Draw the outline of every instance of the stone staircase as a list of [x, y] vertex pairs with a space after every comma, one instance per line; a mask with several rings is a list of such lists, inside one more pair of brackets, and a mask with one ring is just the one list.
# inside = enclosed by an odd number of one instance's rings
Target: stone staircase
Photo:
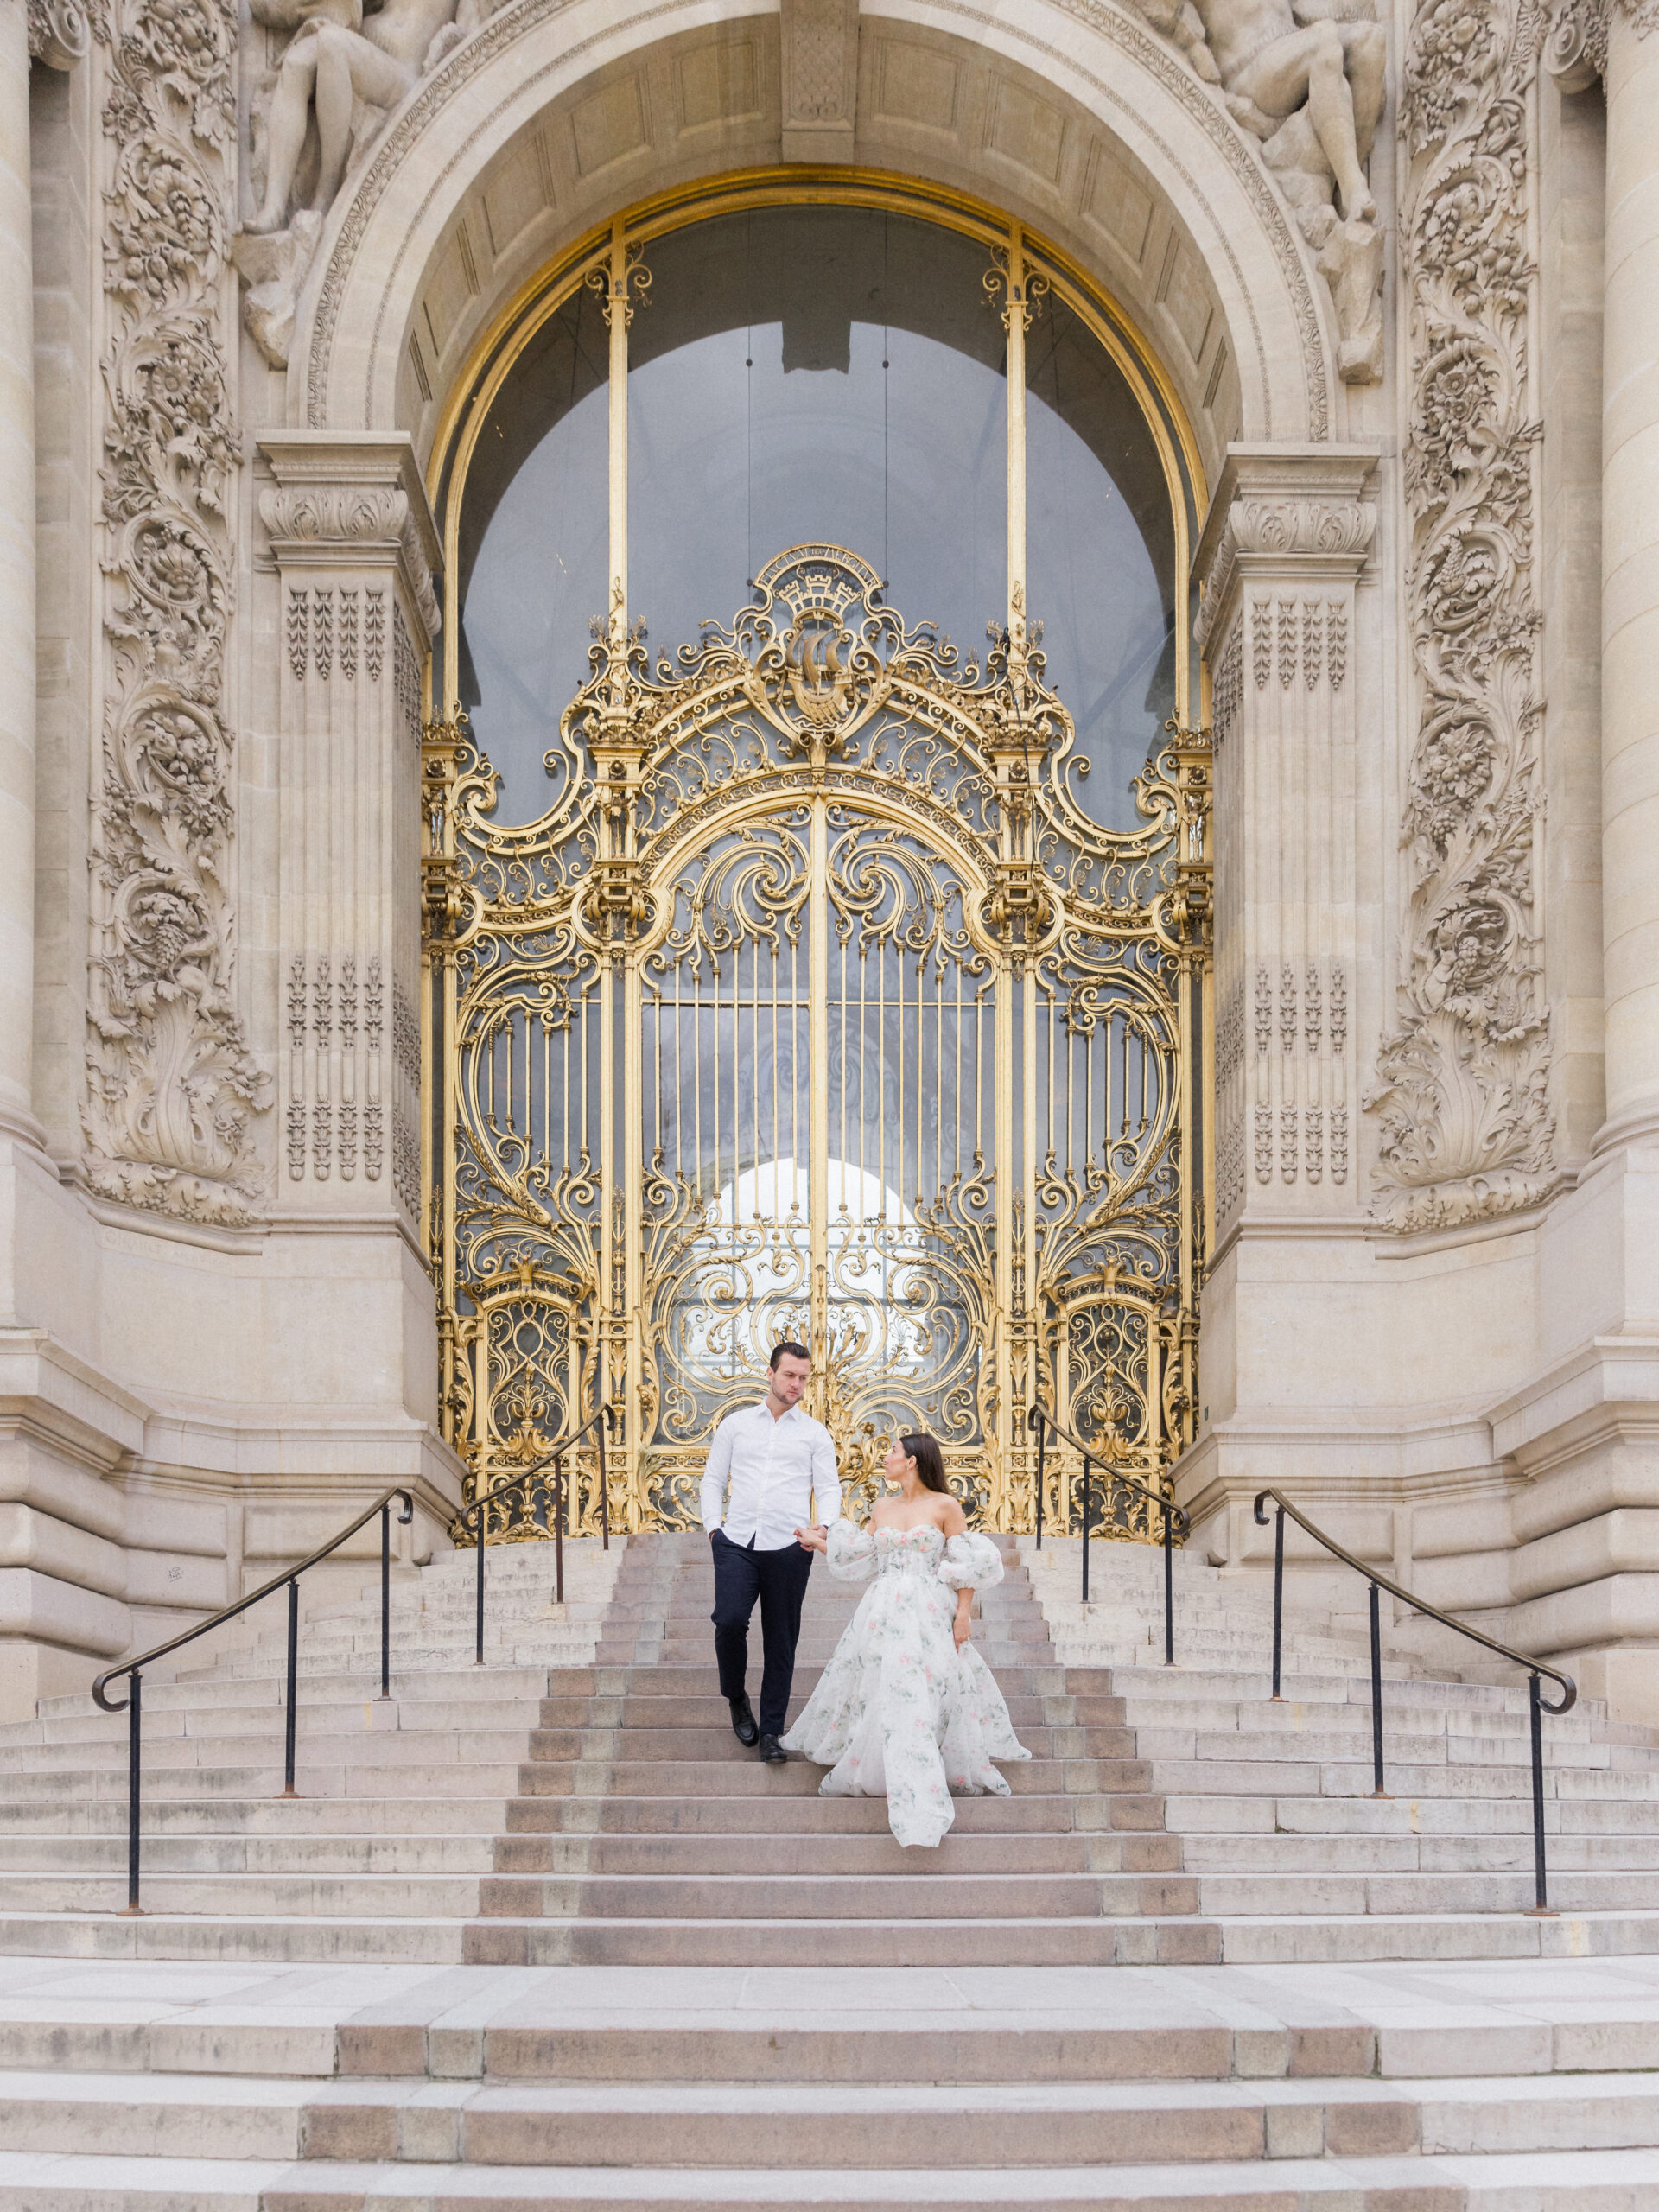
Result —
[[[1489, 1916], [1524, 1911], [1535, 1900], [1529, 1715], [1524, 1683], [1452, 1679], [1416, 1654], [1412, 1623], [1384, 1637], [1383, 1694], [1386, 1800], [1373, 1796], [1370, 1643], [1364, 1627], [1304, 1609], [1287, 1612], [1281, 1702], [1272, 1701], [1272, 1587], [1177, 1555], [1175, 1581], [1175, 1669], [1164, 1665], [1162, 1555], [1142, 1548], [1091, 1546], [1091, 1605], [1082, 1605], [1077, 1540], [1019, 1541], [1058, 1652], [1071, 1671], [1105, 1666], [1198, 1897], [1200, 1912], [1225, 1921], [1478, 1915], [1479, 1925], [1433, 1930], [1399, 1924], [1349, 1930], [1341, 1955], [1428, 1955], [1433, 1946], [1528, 1945], [1529, 1930]], [[1583, 1700], [1566, 1716], [1544, 1719], [1550, 1903], [1561, 1912], [1598, 1915], [1594, 1939], [1603, 1948], [1649, 1948], [1659, 1934], [1659, 1744], [1649, 1731], [1611, 1723], [1600, 1701]], [[1286, 1956], [1278, 1930], [1228, 1928], [1226, 1957]], [[1465, 1646], [1471, 1668], [1501, 1672], [1476, 1645]]]
[[[566, 1607], [554, 1609], [546, 1546], [491, 1552], [488, 1665], [472, 1667], [472, 1559], [449, 1558], [394, 1589], [393, 1698], [378, 1700], [378, 1589], [312, 1617], [302, 1635], [297, 1798], [282, 1800], [283, 1618], [145, 1693], [144, 1916], [124, 1917], [125, 1719], [60, 1698], [0, 1744], [0, 2212], [345, 2212], [352, 2207], [1128, 2204], [1252, 2212], [1631, 2212], [1659, 2203], [1659, 1749], [1590, 1705], [1546, 1726], [1554, 1920], [1526, 1917], [1531, 1853], [1524, 1699], [1510, 1687], [1436, 1678], [1409, 1656], [1388, 1662], [1389, 1789], [1373, 1799], [1365, 1643], [1328, 1616], [1291, 1617], [1283, 1703], [1269, 1702], [1262, 1593], [1179, 1560], [1178, 1669], [1161, 1667], [1161, 1559], [1111, 1546], [1095, 1551], [1096, 1607], [1077, 1605], [1074, 1555], [1004, 1541], [1008, 1578], [982, 1599], [976, 1636], [1033, 1759], [1007, 1770], [1012, 1796], [965, 1800], [938, 1853], [899, 1850], [880, 1801], [819, 1799], [814, 1767], [767, 1768], [735, 1744], [713, 1678], [707, 1544], [693, 1535], [569, 1548]], [[808, 1690], [860, 1595], [815, 1571], [796, 1682]]]

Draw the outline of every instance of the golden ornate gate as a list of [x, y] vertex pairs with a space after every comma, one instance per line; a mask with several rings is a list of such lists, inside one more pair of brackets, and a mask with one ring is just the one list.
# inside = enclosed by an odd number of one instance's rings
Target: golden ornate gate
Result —
[[[1078, 811], [1062, 767], [1075, 739], [1014, 588], [1009, 620], [976, 664], [884, 604], [878, 575], [853, 551], [817, 544], [781, 552], [755, 578], [755, 602], [655, 667], [618, 606], [547, 760], [561, 798], [524, 829], [494, 823], [496, 779], [458, 711], [424, 732], [428, 1063], [437, 1077], [431, 1197], [443, 1357], [442, 1422], [476, 1483], [530, 1462], [605, 1396], [625, 1407], [626, 1439], [610, 1459], [612, 1523], [633, 1529], [688, 1524], [712, 1426], [755, 1392], [772, 1343], [792, 1335], [812, 1347], [814, 1405], [837, 1436], [845, 1475], [868, 1484], [895, 1424], [934, 1430], [963, 1497], [987, 1527], [1031, 1526], [1035, 1459], [1023, 1415], [1035, 1396], [1144, 1478], [1161, 1479], [1193, 1430], [1207, 962], [1210, 785], [1208, 740], [1180, 730], [1135, 786], [1139, 827], [1109, 832]], [[1067, 1517], [1073, 1469], [1051, 1455], [1050, 1516]]]

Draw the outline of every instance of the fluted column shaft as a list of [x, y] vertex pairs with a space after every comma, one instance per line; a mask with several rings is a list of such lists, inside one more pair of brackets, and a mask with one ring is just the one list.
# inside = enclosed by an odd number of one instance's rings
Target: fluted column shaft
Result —
[[1639, 37], [1621, 9], [1613, 9], [1606, 67], [1606, 226], [1603, 428], [1603, 908], [1607, 1116], [1602, 1143], [1659, 1128], [1659, 36]]

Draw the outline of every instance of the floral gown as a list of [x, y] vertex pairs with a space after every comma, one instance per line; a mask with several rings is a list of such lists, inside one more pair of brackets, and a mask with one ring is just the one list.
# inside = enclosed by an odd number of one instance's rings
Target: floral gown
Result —
[[1013, 1732], [1007, 1706], [989, 1669], [971, 1643], [957, 1650], [952, 1634], [956, 1591], [991, 1587], [1004, 1573], [1000, 1554], [989, 1539], [969, 1533], [947, 1541], [934, 1526], [868, 1531], [840, 1519], [828, 1531], [827, 1562], [830, 1573], [845, 1581], [873, 1580], [785, 1745], [830, 1769], [819, 1785], [827, 1796], [887, 1796], [891, 1830], [901, 1845], [937, 1846], [955, 1819], [950, 1793], [1009, 1795], [1009, 1785], [990, 1762], [1029, 1758]]

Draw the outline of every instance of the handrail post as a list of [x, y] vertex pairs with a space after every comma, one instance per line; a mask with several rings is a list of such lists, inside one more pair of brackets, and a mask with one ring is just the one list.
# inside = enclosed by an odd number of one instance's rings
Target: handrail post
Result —
[[1379, 1586], [1373, 1581], [1370, 1586], [1370, 1620], [1371, 1675], [1371, 1693], [1375, 1798], [1385, 1798], [1383, 1740], [1382, 1709], [1382, 1680]]
[[1548, 1904], [1540, 1677], [1535, 1671], [1529, 1678], [1532, 1795], [1534, 1827], [1535, 1902], [1529, 1916], [1558, 1916]]
[[1285, 1516], [1282, 1504], [1276, 1500], [1277, 1510], [1275, 1530], [1273, 1632], [1272, 1701], [1281, 1701], [1284, 1523]]
[[297, 1681], [297, 1656], [299, 1615], [299, 1585], [297, 1576], [289, 1579], [287, 1633], [287, 1691], [285, 1720], [285, 1783], [283, 1795], [286, 1797], [296, 1796], [296, 1774]]
[[1170, 1505], [1166, 1501], [1163, 1512], [1163, 1537], [1166, 1631], [1166, 1665], [1173, 1665], [1173, 1522]]
[[1089, 1564], [1090, 1524], [1091, 1503], [1090, 1478], [1091, 1456], [1085, 1452], [1084, 1458], [1083, 1525], [1082, 1533], [1082, 1601], [1085, 1604], [1089, 1601]]
[[1046, 1430], [1046, 1420], [1039, 1408], [1038, 1417], [1035, 1424], [1038, 1434], [1035, 1508], [1035, 1548], [1040, 1553], [1042, 1547], [1044, 1488], [1045, 1479], [1045, 1447]]
[[130, 1675], [128, 1890], [127, 1915], [143, 1915], [139, 1900], [140, 1879], [141, 1743], [142, 1674], [137, 1670]]
[[603, 1410], [604, 1416], [598, 1424], [595, 1431], [598, 1452], [598, 1472], [602, 1550], [609, 1551], [608, 1492], [605, 1449], [605, 1438], [610, 1418], [608, 1404]]
[[564, 1601], [563, 1552], [564, 1493], [563, 1460], [561, 1454], [555, 1459], [554, 1503], [556, 1555], [556, 1601], [562, 1606]]
[[475, 1502], [478, 1516], [474, 1522], [476, 1567], [475, 1621], [475, 1664], [484, 1664], [485, 1578], [484, 1540], [487, 1501], [481, 1495]]
[[389, 1662], [390, 1643], [389, 1616], [390, 1592], [390, 1500], [381, 1507], [381, 1700], [389, 1700]]

